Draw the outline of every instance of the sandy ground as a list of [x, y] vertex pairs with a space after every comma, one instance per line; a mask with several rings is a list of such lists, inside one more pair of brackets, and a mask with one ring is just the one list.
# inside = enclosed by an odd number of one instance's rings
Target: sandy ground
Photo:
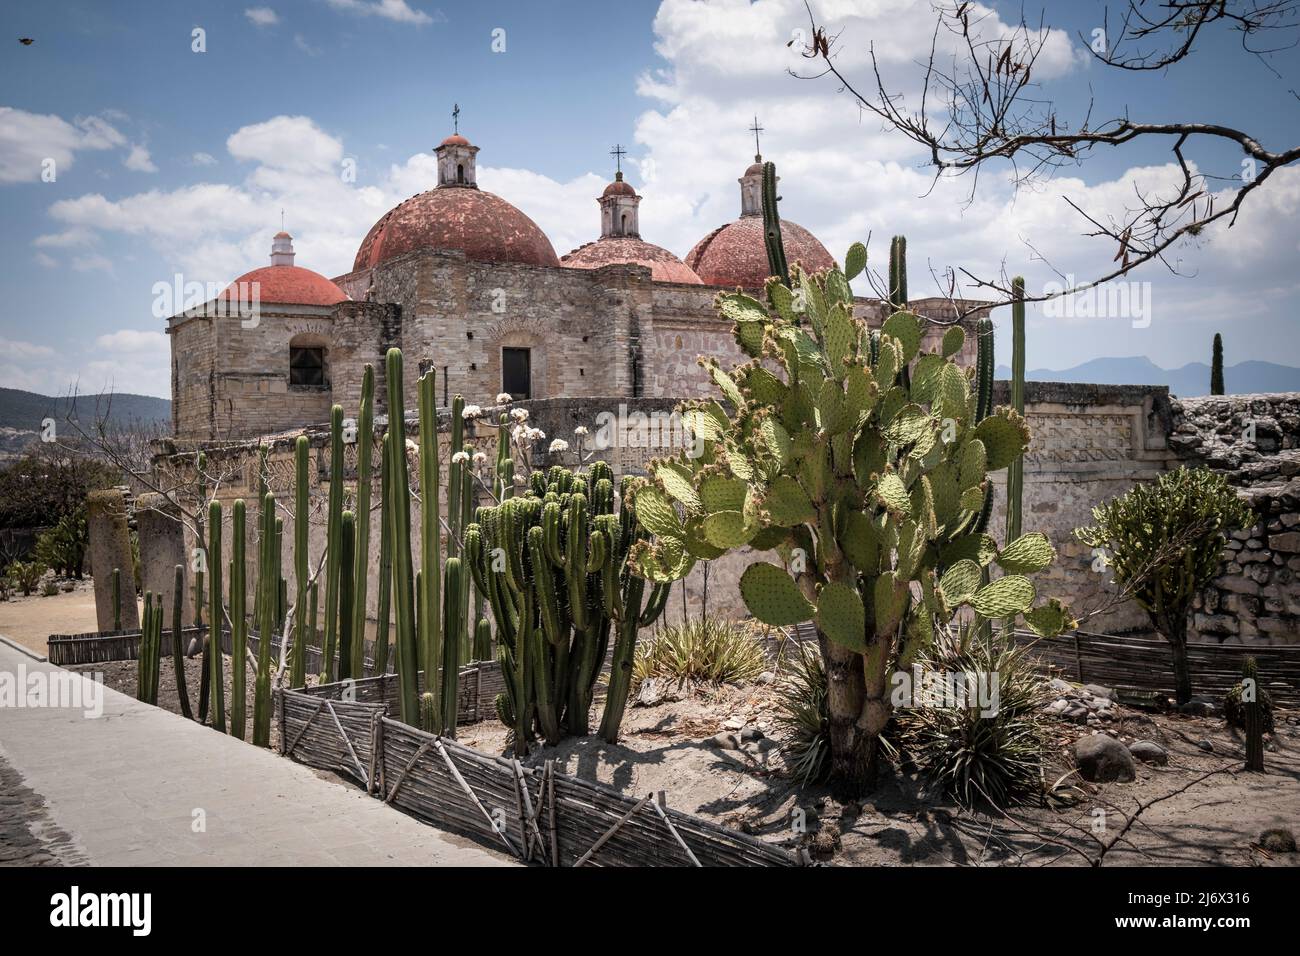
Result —
[[[710, 736], [737, 726], [755, 727], [779, 744], [780, 732], [772, 718], [777, 694], [770, 686], [723, 687], [697, 690], [681, 700], [628, 709], [620, 742], [612, 746], [594, 737], [567, 739], [555, 748], [541, 747], [528, 757], [530, 764], [554, 757], [567, 772], [606, 783], [634, 796], [665, 789], [671, 805], [787, 846], [809, 845], [834, 851], [822, 857], [841, 865], [1090, 865], [1100, 857], [1104, 865], [1300, 865], [1300, 854], [1270, 854], [1254, 845], [1263, 830], [1281, 826], [1300, 832], [1300, 726], [1278, 713], [1278, 733], [1270, 739], [1265, 774], [1244, 773], [1241, 737], [1220, 719], [1151, 714], [1122, 708], [1112, 731], [1124, 741], [1154, 739], [1169, 751], [1168, 766], [1139, 765], [1135, 783], [1087, 784], [1073, 775], [1074, 801], [1057, 807], [1019, 807], [1005, 815], [964, 810], [946, 797], [923, 793], [922, 781], [906, 773], [887, 773], [876, 793], [856, 804], [840, 805], [824, 787], [801, 788], [788, 772], [778, 745], [751, 745], [741, 750], [719, 750], [706, 743]], [[497, 721], [459, 728], [458, 740], [492, 753], [506, 753], [509, 735]], [[1058, 722], [1048, 779], [1053, 780], [1071, 770], [1070, 748], [1087, 730], [1079, 725]]]
[[0, 634], [44, 657], [47, 652], [47, 640], [50, 634], [70, 634], [96, 631], [97, 625], [93, 585], [89, 577], [76, 583], [75, 590], [45, 597], [36, 592], [26, 597], [16, 594], [6, 601], [0, 601]]

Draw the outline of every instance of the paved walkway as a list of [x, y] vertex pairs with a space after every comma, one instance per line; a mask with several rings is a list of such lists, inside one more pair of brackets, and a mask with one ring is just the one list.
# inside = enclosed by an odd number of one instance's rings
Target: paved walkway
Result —
[[[374, 865], [453, 866], [508, 865], [510, 860], [464, 839], [427, 826], [345, 784], [321, 778], [306, 767], [101, 686], [103, 713], [99, 718], [88, 718], [80, 708], [13, 707], [0, 696], [0, 759], [21, 775], [23, 786], [45, 798], [49, 822], [68, 835], [76, 851], [93, 865]], [[43, 683], [49, 675], [70, 673], [32, 659], [0, 641], [0, 683], [25, 670], [30, 682]]]

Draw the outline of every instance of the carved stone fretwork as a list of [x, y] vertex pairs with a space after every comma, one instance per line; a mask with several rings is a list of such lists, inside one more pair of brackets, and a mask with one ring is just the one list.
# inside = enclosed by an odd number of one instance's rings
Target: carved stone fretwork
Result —
[[1032, 467], [1066, 466], [1130, 460], [1134, 457], [1134, 417], [1128, 414], [1030, 414], [1028, 418], [1032, 434], [1029, 452], [1025, 456], [1026, 464]]

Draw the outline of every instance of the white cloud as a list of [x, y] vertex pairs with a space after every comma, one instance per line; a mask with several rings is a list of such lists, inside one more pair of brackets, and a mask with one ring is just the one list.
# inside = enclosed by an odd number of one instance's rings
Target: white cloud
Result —
[[0, 108], [0, 183], [40, 182], [46, 160], [53, 160], [56, 175], [72, 165], [77, 151], [113, 149], [126, 143], [125, 137], [100, 116], [78, 117], [71, 123], [53, 114], [36, 114], [8, 106]]
[[435, 15], [431, 16], [423, 11], [410, 7], [406, 0], [325, 0], [329, 5], [336, 9], [364, 16], [375, 16], [401, 23], [424, 25], [435, 22], [442, 22], [445, 18], [440, 11], [435, 11]]
[[132, 144], [130, 151], [123, 161], [125, 167], [133, 171], [149, 173], [157, 172], [157, 166], [152, 162], [149, 150], [141, 144]]
[[272, 26], [280, 22], [279, 17], [273, 8], [266, 7], [245, 8], [244, 14], [248, 20], [258, 27], [267, 27]]
[[313, 57], [319, 56], [323, 51], [318, 47], [311, 44], [305, 37], [300, 34], [295, 34], [293, 39], [295, 46], [302, 52]]
[[77, 226], [58, 233], [40, 235], [33, 241], [33, 245], [42, 248], [67, 248], [85, 246], [97, 241], [98, 237], [92, 230], [83, 226]]
[[111, 275], [114, 271], [113, 264], [106, 256], [99, 254], [91, 254], [83, 256], [75, 256], [72, 260], [72, 266], [74, 270], [81, 272], [101, 271]]
[[242, 128], [227, 138], [227, 149], [235, 159], [254, 161], [271, 168], [300, 173], [314, 172], [332, 168], [337, 170], [343, 153], [342, 142], [319, 128], [310, 118], [303, 116], [278, 116], [267, 121]]
[[96, 337], [93, 343], [82, 346], [71, 342], [54, 347], [0, 337], [0, 380], [8, 386], [56, 396], [67, 395], [74, 387], [80, 394], [96, 394], [109, 391], [170, 397], [170, 349], [166, 334], [156, 331], [120, 330]]
[[206, 152], [199, 151], [191, 155], [190, 163], [195, 166], [210, 166], [217, 165], [218, 161], [214, 156]]

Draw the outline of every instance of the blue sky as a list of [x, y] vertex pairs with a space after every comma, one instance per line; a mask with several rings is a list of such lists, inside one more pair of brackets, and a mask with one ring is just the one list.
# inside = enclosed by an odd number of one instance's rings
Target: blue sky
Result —
[[[753, 152], [745, 128], [756, 111], [766, 127], [763, 151], [783, 173], [784, 214], [813, 230], [838, 258], [850, 241], [871, 234], [873, 254], [897, 231], [909, 235], [915, 291], [925, 293], [927, 269], [949, 264], [1026, 273], [1031, 289], [1052, 277], [1029, 253], [1029, 243], [1062, 271], [1086, 276], [1109, 259], [1060, 199], [1064, 192], [1111, 210], [1168, 161], [1165, 143], [1100, 153], [1033, 193], [1017, 196], [994, 171], [967, 205], [965, 183], [948, 184], [924, 198], [927, 175], [908, 143], [857, 117], [853, 105], [828, 82], [793, 80], [785, 69], [801, 65], [784, 43], [806, 21], [798, 0], [435, 4], [429, 0], [191, 0], [46, 3], [3, 5], [9, 36], [0, 48], [0, 384], [56, 393], [76, 379], [82, 388], [167, 394], [166, 342], [151, 311], [154, 284], [174, 276], [223, 283], [265, 262], [282, 207], [302, 264], [333, 276], [345, 271], [366, 228], [395, 202], [431, 184], [430, 150], [449, 130], [451, 105], [460, 103], [462, 129], [480, 148], [480, 184], [519, 205], [544, 227], [560, 254], [597, 234], [595, 196], [611, 172], [607, 150], [617, 141], [629, 147], [628, 174], [643, 195], [642, 234], [683, 256], [700, 236], [739, 213], [736, 180]], [[1166, 367], [1208, 358], [1210, 336], [1224, 332], [1229, 363], [1255, 358], [1300, 365], [1300, 336], [1294, 329], [1300, 252], [1300, 175], [1290, 169], [1262, 189], [1239, 225], [1178, 252], [1192, 278], [1176, 279], [1153, 265], [1132, 278], [1150, 282], [1153, 322], [1030, 315], [1029, 365], [1062, 368], [1099, 356], [1144, 354]], [[1049, 2], [1041, 10], [1055, 34], [1041, 89], [1069, 117], [1095, 97], [1097, 113], [1243, 124], [1269, 147], [1291, 146], [1300, 122], [1300, 57], [1292, 50], [1269, 60], [1283, 80], [1240, 49], [1236, 35], [1210, 38], [1190, 65], [1167, 75], [1116, 75], [1087, 60], [1080, 37], [1100, 25], [1102, 4]], [[862, 52], [870, 41], [905, 89], [928, 39], [932, 16], [925, 0], [835, 0], [827, 18], [844, 27], [845, 66], [861, 77]], [[1206, 173], [1235, 173], [1238, 157], [1221, 147], [1193, 153]], [[995, 22], [1010, 23], [1021, 8], [993, 3]], [[56, 181], [40, 181], [40, 162], [58, 158]], [[195, 27], [205, 30], [206, 53], [191, 51]], [[493, 52], [494, 30], [503, 30], [505, 50]], [[355, 164], [355, 182], [339, 176], [347, 162]]]

